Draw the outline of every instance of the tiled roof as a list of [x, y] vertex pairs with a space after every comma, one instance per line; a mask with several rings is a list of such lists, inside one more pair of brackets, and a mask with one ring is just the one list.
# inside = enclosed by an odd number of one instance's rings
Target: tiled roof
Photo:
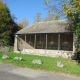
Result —
[[68, 28], [69, 26], [68, 21], [62, 20], [53, 20], [55, 21], [51, 21], [37, 22], [35, 23], [30, 26], [24, 28], [16, 33], [17, 34], [29, 34], [42, 33], [60, 33], [67, 32], [71, 32]]

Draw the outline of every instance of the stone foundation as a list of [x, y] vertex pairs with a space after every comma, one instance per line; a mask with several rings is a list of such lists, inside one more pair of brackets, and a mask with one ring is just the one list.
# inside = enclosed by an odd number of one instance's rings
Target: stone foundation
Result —
[[[57, 57], [70, 58], [73, 56], [74, 56], [74, 55], [73, 51], [69, 51], [59, 50], [52, 50], [40, 49], [26, 49], [22, 51], [21, 50], [21, 54], [28, 54], [37, 55], [44, 56]], [[13, 51], [18, 53], [20, 52], [18, 51]]]

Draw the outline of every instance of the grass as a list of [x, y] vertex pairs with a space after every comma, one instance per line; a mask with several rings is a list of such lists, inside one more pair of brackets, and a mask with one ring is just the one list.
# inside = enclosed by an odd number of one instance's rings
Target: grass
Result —
[[[31, 55], [27, 54], [17, 54], [13, 52], [8, 52], [6, 53], [0, 53], [0, 62], [6, 63], [7, 64], [11, 64], [22, 67], [26, 67], [30, 68], [43, 70], [55, 72], [60, 72], [74, 75], [80, 76], [80, 65], [78, 65], [76, 61], [71, 59], [59, 58], [54, 58], [42, 56]], [[32, 61], [35, 59], [39, 59], [44, 63], [40, 65], [38, 64], [32, 64]], [[62, 61], [62, 62], [64, 65], [64, 67], [62, 68], [57, 67], [57, 61]], [[14, 60], [14, 56], [15, 58], [17, 56], [21, 57], [25, 60], [22, 61]], [[6, 54], [11, 58], [7, 59], [2, 59], [3, 54]]]

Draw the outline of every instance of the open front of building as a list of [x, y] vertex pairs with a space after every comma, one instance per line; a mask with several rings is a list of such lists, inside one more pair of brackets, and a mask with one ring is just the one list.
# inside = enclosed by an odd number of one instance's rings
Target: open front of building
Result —
[[73, 51], [73, 34], [34, 34], [36, 35], [32, 34], [33, 35], [29, 34], [27, 35], [18, 35], [18, 42], [17, 46], [18, 44], [18, 49], [22, 51], [24, 49], [42, 49], [55, 50], [62, 50]]
[[74, 52], [75, 52], [75, 36], [73, 32], [53, 32], [51, 33], [32, 33], [20, 34], [16, 34], [15, 37], [14, 51], [19, 51], [23, 53], [29, 54], [29, 53], [31, 54], [42, 55], [54, 57], [64, 57], [69, 58], [67, 57], [72, 57]]

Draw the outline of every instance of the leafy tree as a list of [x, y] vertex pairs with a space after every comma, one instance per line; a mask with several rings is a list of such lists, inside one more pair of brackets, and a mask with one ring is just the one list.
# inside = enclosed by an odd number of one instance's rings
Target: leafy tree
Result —
[[59, 18], [59, 16], [52, 14], [54, 13], [49, 12], [48, 13], [45, 19], [43, 20], [45, 21], [49, 21], [58, 20]]
[[37, 12], [34, 20], [34, 24], [36, 22], [40, 22], [41, 20], [41, 13], [39, 12]]
[[63, 4], [64, 9], [64, 13], [67, 17], [71, 26], [70, 27], [70, 28], [73, 32], [74, 30], [78, 38], [79, 39], [77, 43], [78, 43], [79, 49], [78, 47], [78, 51], [80, 51], [80, 38], [79, 40], [80, 36], [80, 0], [70, 0], [69, 3], [67, 3]]
[[19, 30], [11, 15], [9, 9], [6, 4], [7, 3], [4, 3], [0, 0], [0, 44], [7, 45], [12, 45], [14, 40], [14, 33]]
[[23, 25], [21, 23], [17, 23], [18, 28], [19, 30], [23, 28]]
[[55, 19], [61, 19], [65, 18], [63, 7], [62, 5], [67, 2], [69, 2], [69, 0], [44, 0], [44, 3], [46, 7], [45, 9], [52, 13], [55, 17], [56, 15]]
[[15, 20], [13, 21], [17, 20], [17, 18], [14, 14], [11, 15], [12, 19], [13, 20]]
[[64, 13], [67, 17], [71, 25], [71, 28], [70, 26], [71, 30], [75, 31], [77, 36], [80, 36], [80, 0], [70, 0], [70, 2], [68, 3], [63, 4], [64, 9]]
[[28, 20], [25, 18], [24, 18], [20, 24], [24, 27], [27, 27], [29, 24]]

